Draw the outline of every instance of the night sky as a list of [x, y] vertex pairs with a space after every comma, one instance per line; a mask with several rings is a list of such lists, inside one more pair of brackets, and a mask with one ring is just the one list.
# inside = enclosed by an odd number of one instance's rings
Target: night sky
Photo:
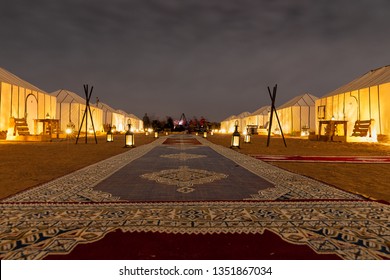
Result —
[[163, 118], [170, 116], [178, 119], [183, 111], [188, 118], [205, 116], [209, 121], [220, 121], [231, 115], [247, 111], [252, 112], [264, 105], [270, 105], [267, 88], [278, 84], [277, 106], [296, 96], [307, 92], [320, 97], [372, 69], [390, 64], [390, 1], [386, 0], [315, 0], [197, 0], [69, 0], [63, 1], [43, 0], [2, 0], [0, 12], [0, 66], [49, 93], [59, 89], [68, 89], [84, 97], [83, 84], [94, 85], [93, 99], [97, 98], [114, 108], [124, 110], [141, 118], [146, 112], [151, 116]]

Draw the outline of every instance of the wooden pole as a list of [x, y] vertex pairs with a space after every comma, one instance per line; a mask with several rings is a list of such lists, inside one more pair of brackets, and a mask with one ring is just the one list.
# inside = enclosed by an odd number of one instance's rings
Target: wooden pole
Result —
[[[275, 101], [272, 95], [271, 94], [270, 88], [268, 87], [267, 86], [269, 94], [271, 98], [271, 111], [269, 124], [268, 133], [267, 143], [267, 147], [269, 147], [270, 140], [271, 134], [272, 123], [273, 117], [273, 113], [274, 103]], [[275, 85], [274, 90], [275, 92], [275, 87], [278, 85]]]
[[269, 129], [268, 133], [267, 146], [268, 148], [270, 141], [270, 136], [272, 125], [273, 112], [275, 112], [275, 114], [281, 133], [285, 147], [287, 147], [287, 146], [282, 129], [275, 105], [276, 98], [277, 84], [276, 84], [273, 89], [273, 91], [272, 95], [269, 86], [268, 89], [269, 95], [272, 101], [271, 110], [271, 114], [270, 119], [271, 117]]
[[84, 90], [86, 98], [86, 105], [85, 109], [86, 121], [86, 128], [85, 139], [85, 143], [89, 142], [88, 141], [88, 112], [89, 103], [88, 94], [88, 85], [82, 85], [84, 86]]
[[91, 117], [91, 121], [94, 134], [95, 142], [97, 145], [97, 140], [96, 133], [93, 121], [93, 115], [92, 115], [90, 107], [89, 102], [90, 101], [93, 89], [93, 85], [91, 88], [91, 90], [88, 97], [88, 109]]
[[86, 98], [86, 105], [82, 120], [80, 126], [78, 134], [76, 139], [76, 143], [77, 145], [78, 141], [83, 124], [85, 119], [86, 126], [85, 143], [87, 143], [88, 135], [88, 111], [91, 117], [92, 127], [94, 132], [95, 142], [97, 145], [97, 140], [96, 133], [93, 121], [91, 109], [90, 111], [90, 100], [92, 93], [93, 89], [93, 85], [91, 88], [90, 93], [88, 90], [88, 85], [83, 85]]

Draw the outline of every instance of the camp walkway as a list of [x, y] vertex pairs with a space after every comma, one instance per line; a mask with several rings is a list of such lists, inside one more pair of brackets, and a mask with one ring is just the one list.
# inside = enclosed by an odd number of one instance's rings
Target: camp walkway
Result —
[[388, 224], [390, 209], [389, 205], [371, 201], [306, 177], [285, 171], [259, 160], [211, 143], [203, 138], [187, 135], [173, 135], [133, 149], [37, 187], [0, 201], [2, 217], [0, 228], [0, 259], [13, 259], [75, 258], [130, 259], [134, 258], [147, 259], [190, 259], [236, 259], [240, 258], [267, 259], [388, 259], [390, 255], [390, 238]]

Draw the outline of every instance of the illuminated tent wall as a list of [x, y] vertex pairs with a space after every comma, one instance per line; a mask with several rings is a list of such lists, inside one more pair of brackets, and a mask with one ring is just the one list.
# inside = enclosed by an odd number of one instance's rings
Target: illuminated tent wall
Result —
[[[50, 94], [57, 98], [56, 118], [60, 120], [60, 129], [64, 133], [68, 125], [73, 124], [76, 132], [78, 132], [83, 118], [86, 106], [86, 100], [75, 93], [65, 89], [61, 89], [56, 91]], [[96, 133], [97, 132], [103, 132], [103, 110], [90, 103], [90, 107], [92, 115], [92, 118]], [[87, 130], [91, 132], [92, 126], [91, 117], [88, 111], [88, 120], [87, 122], [88, 126]], [[86, 122], [84, 119], [83, 127], [81, 128], [81, 132], [86, 132]]]
[[144, 127], [143, 125], [143, 121], [139, 118], [133, 114], [129, 114], [129, 117], [131, 120], [132, 125], [135, 127], [135, 131], [143, 131]]
[[[331, 120], [331, 119], [347, 121], [347, 136], [351, 136], [353, 131], [356, 120], [373, 120], [371, 126], [374, 134], [385, 135], [390, 136], [390, 65], [388, 65], [368, 72], [362, 76], [333, 91], [316, 101], [317, 134], [318, 132], [318, 121], [323, 120]], [[354, 141], [358, 137], [347, 137], [347, 141]]]
[[221, 121], [221, 132], [224, 133], [230, 133], [234, 132], [234, 124], [236, 119], [237, 121], [237, 116], [233, 115]]
[[[14, 126], [11, 122], [13, 118], [21, 119], [25, 118], [27, 123], [28, 129], [30, 134], [41, 134], [43, 131], [43, 125], [39, 124], [36, 131], [34, 131], [34, 119], [54, 118], [56, 114], [56, 98], [4, 69], [0, 67], [0, 131], [2, 138], [12, 139], [14, 135]], [[15, 131], [15, 136], [17, 136], [17, 131]]]
[[[287, 134], [296, 135], [300, 135], [302, 130], [306, 130], [314, 132], [316, 128], [316, 123], [315, 102], [318, 98], [310, 94], [306, 93], [306, 94], [301, 95], [294, 98], [282, 105], [277, 108], [277, 113], [282, 127], [283, 133]], [[276, 131], [278, 127], [276, 117], [274, 117], [272, 123], [272, 132]]]
[[126, 115], [128, 114], [120, 110], [115, 110], [115, 112], [113, 112], [113, 125], [115, 125], [117, 131], [122, 132], [126, 131], [127, 127], [127, 120]]
[[[250, 114], [249, 112], [243, 112], [238, 115], [237, 114], [238, 126], [238, 130], [239, 132], [243, 132], [247, 130], [246, 129], [248, 124], [248, 119], [247, 119]], [[233, 129], [234, 127], [235, 120], [232, 125], [233, 125]]]
[[104, 130], [107, 131], [109, 126], [111, 126], [115, 132], [116, 131], [122, 132], [126, 130], [125, 123], [126, 125], [125, 118], [125, 114], [119, 111], [114, 109], [105, 103], [99, 102], [97, 106], [103, 111], [103, 122]]
[[272, 107], [268, 106], [263, 106], [246, 117], [246, 121], [247, 125], [255, 125], [259, 128], [264, 128], [267, 124], [269, 122], [270, 108]]
[[115, 110], [106, 104], [101, 102], [100, 101], [97, 105], [97, 107], [101, 109], [103, 113], [103, 122], [104, 130], [107, 131], [108, 131], [108, 126], [112, 126], [112, 116], [114, 111], [115, 113]]
[[127, 130], [128, 119], [129, 121], [130, 119], [131, 126], [131, 130], [134, 132], [138, 132], [142, 130], [143, 130], [143, 121], [139, 119], [139, 118], [132, 114], [129, 114], [122, 110], [118, 110], [116, 111], [124, 116], [124, 129]]

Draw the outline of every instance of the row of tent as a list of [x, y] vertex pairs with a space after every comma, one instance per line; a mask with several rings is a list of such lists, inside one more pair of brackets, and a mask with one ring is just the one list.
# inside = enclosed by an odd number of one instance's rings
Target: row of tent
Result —
[[[355, 141], [351, 136], [356, 128], [357, 123], [364, 122], [370, 123], [370, 134], [366, 137], [376, 138], [377, 135], [390, 136], [390, 65], [388, 65], [368, 72], [362, 76], [319, 98], [308, 93], [296, 97], [275, 109], [277, 113], [283, 133], [291, 135], [309, 135], [307, 134], [322, 135], [325, 131], [320, 131], [320, 122], [334, 121], [336, 122], [345, 123], [347, 136], [345, 135], [348, 141]], [[244, 112], [238, 115], [232, 115], [221, 122], [221, 131], [230, 133], [234, 131], [236, 123], [240, 132], [245, 132], [253, 129], [258, 132], [271, 130], [272, 133], [279, 133], [279, 127], [275, 117], [272, 122], [272, 127], [269, 127], [271, 106], [264, 106], [252, 113]], [[325, 125], [321, 129], [326, 129]]]
[[110, 127], [119, 132], [125, 131], [130, 123], [133, 131], [139, 131], [143, 130], [143, 122], [136, 116], [125, 112], [121, 110], [116, 110], [106, 104], [96, 100], [96, 103], [90, 103], [90, 108], [91, 114], [88, 114], [88, 118], [81, 126], [86, 106], [86, 100], [77, 94], [68, 90], [61, 89], [51, 93], [46, 92], [33, 85], [4, 69], [0, 67], [0, 128], [1, 138], [6, 139], [13, 139], [19, 134], [15, 129], [15, 120], [24, 120], [28, 129], [28, 134], [35, 135], [40, 135], [45, 133], [43, 124], [36, 121], [49, 119], [56, 120], [61, 134], [65, 133], [67, 128], [72, 128], [75, 132], [79, 130], [84, 133], [89, 132], [94, 128], [96, 133], [105, 133]]

